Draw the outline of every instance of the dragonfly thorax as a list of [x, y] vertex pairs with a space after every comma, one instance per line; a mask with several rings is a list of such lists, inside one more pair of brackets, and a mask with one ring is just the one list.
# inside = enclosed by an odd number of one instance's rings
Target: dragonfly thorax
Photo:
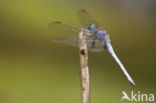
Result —
[[105, 32], [107, 31], [101, 30], [95, 30], [96, 32], [95, 33], [95, 37], [98, 39], [101, 44], [105, 44], [110, 42], [109, 35]]

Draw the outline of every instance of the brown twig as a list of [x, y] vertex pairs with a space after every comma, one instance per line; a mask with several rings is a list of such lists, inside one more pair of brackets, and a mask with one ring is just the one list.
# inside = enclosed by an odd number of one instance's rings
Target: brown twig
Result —
[[81, 83], [82, 87], [82, 103], [90, 103], [90, 90], [89, 77], [89, 73], [88, 62], [88, 58], [87, 45], [85, 39], [86, 37], [84, 33], [82, 32], [80, 32], [79, 35], [79, 40], [80, 54], [80, 60], [81, 74], [81, 81], [82, 85]]

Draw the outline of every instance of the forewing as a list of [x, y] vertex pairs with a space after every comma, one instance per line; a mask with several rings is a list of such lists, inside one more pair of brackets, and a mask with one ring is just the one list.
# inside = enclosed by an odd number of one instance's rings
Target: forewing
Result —
[[78, 11], [78, 16], [80, 20], [80, 21], [84, 27], [88, 29], [89, 25], [92, 24], [96, 24], [97, 28], [101, 28], [100, 27], [99, 23], [95, 21], [93, 17], [84, 9], [82, 9]]
[[49, 27], [50, 27], [53, 33], [61, 35], [62, 38], [67, 38], [65, 37], [72, 38], [75, 37], [73, 38], [77, 37], [78, 39], [78, 34], [80, 31], [80, 29], [71, 25], [63, 23], [58, 21], [54, 21], [54, 22], [49, 23]]

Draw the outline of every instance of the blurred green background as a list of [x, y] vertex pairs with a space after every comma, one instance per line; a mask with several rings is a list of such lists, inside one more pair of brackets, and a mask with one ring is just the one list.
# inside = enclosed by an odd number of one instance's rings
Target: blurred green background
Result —
[[52, 33], [48, 25], [49, 22], [59, 20], [77, 26], [81, 26], [77, 17], [77, 11], [82, 8], [85, 8], [105, 29], [110, 35], [111, 41], [116, 53], [136, 83], [136, 88], [133, 88], [123, 74], [119, 67], [108, 53], [106, 52], [89, 53], [89, 65], [91, 77], [91, 103], [120, 103], [123, 90], [129, 94], [132, 90], [136, 93], [139, 91], [147, 94], [151, 93], [156, 94], [156, 50], [155, 44], [156, 44], [156, 0], [80, 0], [0, 0], [0, 103], [81, 103], [81, 84], [79, 72], [80, 72], [79, 57], [78, 49], [67, 45], [55, 43], [51, 41], [58, 35]]

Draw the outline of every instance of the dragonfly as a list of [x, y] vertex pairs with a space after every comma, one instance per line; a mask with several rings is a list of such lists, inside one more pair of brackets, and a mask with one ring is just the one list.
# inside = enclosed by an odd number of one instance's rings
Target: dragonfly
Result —
[[52, 32], [57, 34], [62, 36], [60, 37], [62, 38], [56, 39], [53, 41], [57, 42], [70, 45], [75, 47], [79, 47], [79, 42], [78, 35], [80, 31], [84, 32], [85, 36], [86, 36], [85, 41], [87, 45], [87, 50], [90, 51], [97, 52], [106, 50], [115, 60], [127, 78], [128, 80], [132, 85], [133, 86], [135, 86], [135, 84], [133, 80], [117, 56], [116, 53], [115, 53], [110, 41], [109, 34], [100, 26], [98, 22], [94, 20], [94, 18], [84, 9], [82, 9], [78, 11], [78, 15], [79, 19], [83, 26], [82, 27], [78, 27], [68, 24], [58, 21], [54, 21], [49, 23], [49, 27], [51, 28]]

